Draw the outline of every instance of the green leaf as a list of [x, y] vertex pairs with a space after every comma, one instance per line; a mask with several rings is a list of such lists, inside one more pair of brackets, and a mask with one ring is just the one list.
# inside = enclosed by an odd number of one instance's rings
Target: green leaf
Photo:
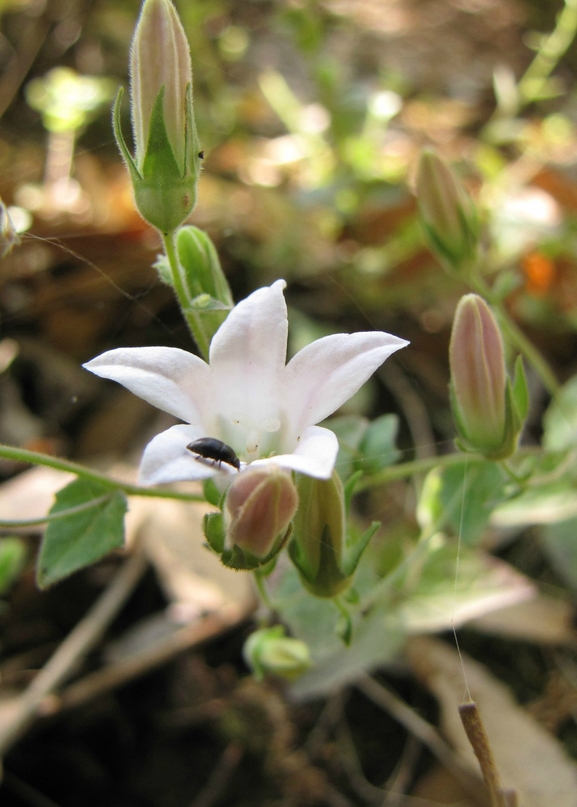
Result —
[[543, 528], [542, 545], [553, 566], [562, 579], [575, 591], [577, 590], [577, 517], [561, 522], [548, 524]]
[[577, 376], [574, 376], [565, 384], [555, 397], [544, 415], [543, 422], [544, 429], [543, 438], [543, 447], [553, 451], [557, 450], [561, 451], [577, 444]]
[[379, 603], [382, 609], [395, 609], [406, 631], [411, 634], [447, 630], [474, 618], [527, 599], [535, 594], [535, 587], [531, 581], [501, 560], [491, 557], [476, 549], [457, 545], [457, 541], [445, 541], [439, 534], [430, 545], [418, 577], [413, 579], [414, 571], [408, 571], [405, 586], [398, 583], [394, 594], [395, 600], [391, 603], [391, 592]]
[[124, 546], [124, 518], [127, 508], [126, 498], [123, 493], [95, 481], [78, 478], [56, 494], [56, 502], [49, 513], [54, 514], [63, 510], [89, 505], [86, 509], [49, 522], [41, 547], [37, 572], [38, 586], [44, 588], [97, 561], [112, 550]]
[[354, 471], [354, 462], [360, 458], [359, 446], [369, 426], [369, 422], [366, 418], [355, 415], [347, 415], [333, 418], [324, 424], [335, 433], [339, 442], [339, 452], [337, 457], [336, 468], [342, 480], [346, 481]]
[[480, 538], [494, 509], [509, 496], [506, 487], [508, 480], [498, 464], [489, 461], [482, 463], [444, 468], [440, 475], [440, 484], [437, 492], [439, 508], [443, 513], [445, 523], [450, 524], [455, 534], [459, 536], [466, 545], [474, 545]]
[[369, 473], [374, 473], [397, 462], [400, 457], [400, 453], [396, 446], [396, 442], [399, 426], [399, 420], [396, 414], [385, 414], [370, 423], [360, 443], [360, 451], [363, 458], [360, 468]]
[[26, 548], [24, 543], [20, 538], [13, 536], [0, 538], [0, 593], [4, 593], [17, 578], [24, 564], [26, 557]]
[[493, 512], [491, 516], [491, 522], [494, 526], [502, 528], [521, 528], [535, 524], [551, 524], [564, 521], [577, 516], [577, 487], [575, 481], [566, 477], [554, 481], [528, 487], [517, 496], [500, 504]]

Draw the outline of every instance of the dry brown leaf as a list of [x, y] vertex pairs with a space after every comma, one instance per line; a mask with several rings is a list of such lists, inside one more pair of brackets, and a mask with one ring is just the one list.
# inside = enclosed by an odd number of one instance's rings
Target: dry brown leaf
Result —
[[464, 673], [458, 653], [446, 644], [435, 639], [416, 636], [408, 642], [407, 658], [417, 676], [438, 699], [441, 707], [443, 731], [465, 763], [478, 772], [478, 764], [461, 723], [457, 707], [467, 699], [464, 674], [472, 697], [478, 706], [504, 787], [516, 789], [522, 807], [577, 807], [577, 765], [569, 758], [562, 745], [544, 729], [515, 702], [508, 688], [489, 673], [485, 667], [467, 656], [463, 655]]

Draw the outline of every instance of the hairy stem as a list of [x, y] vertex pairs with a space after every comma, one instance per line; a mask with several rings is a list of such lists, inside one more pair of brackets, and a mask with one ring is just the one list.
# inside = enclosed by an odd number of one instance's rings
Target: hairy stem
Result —
[[0, 458], [17, 462], [39, 465], [56, 469], [65, 472], [72, 473], [85, 479], [91, 480], [130, 495], [174, 499], [186, 501], [206, 501], [202, 495], [184, 493], [123, 483], [104, 474], [85, 467], [77, 463], [60, 458], [16, 447], [0, 444]]

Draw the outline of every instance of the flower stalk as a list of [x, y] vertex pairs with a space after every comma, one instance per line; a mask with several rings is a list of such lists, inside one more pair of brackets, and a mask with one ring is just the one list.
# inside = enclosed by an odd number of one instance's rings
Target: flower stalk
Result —
[[162, 235], [169, 271], [169, 282], [176, 294], [183, 315], [196, 344], [203, 358], [207, 359], [209, 355], [210, 341], [211, 336], [204, 328], [200, 314], [194, 308], [186, 285], [183, 268], [179, 260], [176, 241], [176, 233], [172, 231]]

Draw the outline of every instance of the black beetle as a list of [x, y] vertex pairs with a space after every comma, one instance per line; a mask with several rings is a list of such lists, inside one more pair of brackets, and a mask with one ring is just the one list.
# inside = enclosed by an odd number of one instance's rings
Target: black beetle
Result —
[[219, 468], [223, 462], [236, 468], [240, 472], [240, 461], [233, 449], [222, 441], [216, 438], [208, 437], [204, 437], [196, 440], [187, 445], [187, 449], [196, 454], [200, 458], [213, 460], [213, 464], [218, 463]]

